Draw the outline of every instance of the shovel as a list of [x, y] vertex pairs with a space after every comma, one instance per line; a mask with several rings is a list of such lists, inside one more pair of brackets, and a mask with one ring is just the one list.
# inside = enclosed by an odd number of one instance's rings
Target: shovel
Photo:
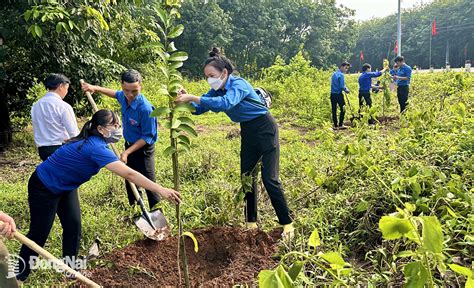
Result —
[[360, 116], [356, 116], [353, 111], [351, 104], [349, 100], [348, 94], [346, 93], [344, 93], [346, 98], [347, 104], [348, 104], [351, 115], [350, 121], [352, 124], [355, 119], [360, 119]]
[[[83, 283], [89, 287], [99, 288], [103, 286], [101, 286], [83, 275], [79, 272], [71, 268], [62, 261], [57, 258], [51, 254], [46, 250], [37, 244], [33, 241], [22, 234], [16, 230], [13, 235], [16, 239], [29, 248], [48, 260], [52, 262], [59, 268], [67, 272], [71, 275], [75, 276], [75, 278]], [[0, 227], [5, 223], [0, 221]]]
[[[129, 184], [134, 195], [134, 196], [138, 203], [142, 212], [141, 216], [134, 217], [134, 222], [140, 231], [147, 237], [153, 240], [162, 241], [168, 236], [170, 232], [167, 221], [162, 212], [158, 209], [153, 210], [150, 212], [148, 212], [145, 206], [142, 198], [139, 193], [135, 184], [129, 181]], [[98, 111], [97, 106], [89, 91], [85, 93], [89, 101], [92, 106], [94, 113]], [[120, 157], [120, 153], [112, 142], [110, 145], [117, 157]], [[84, 79], [80, 79], [80, 84], [84, 83]]]

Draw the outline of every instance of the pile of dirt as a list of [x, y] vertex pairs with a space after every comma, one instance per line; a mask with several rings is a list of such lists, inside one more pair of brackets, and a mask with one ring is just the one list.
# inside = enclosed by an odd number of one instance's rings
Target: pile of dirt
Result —
[[[186, 237], [186, 246], [191, 282], [193, 286], [206, 287], [226, 287], [238, 284], [253, 284], [260, 270], [273, 268], [278, 262], [271, 256], [277, 252], [277, 241], [281, 231], [275, 231], [270, 234], [257, 230], [245, 230], [241, 228], [221, 227], [215, 227], [208, 229], [192, 231], [199, 243], [199, 251], [194, 253], [192, 240]], [[104, 287], [152, 287], [175, 286], [184, 285], [180, 281], [177, 266], [177, 237], [170, 237], [164, 241], [158, 242], [148, 239], [139, 241], [122, 249], [115, 251], [101, 259], [104, 265], [85, 272], [87, 276]]]

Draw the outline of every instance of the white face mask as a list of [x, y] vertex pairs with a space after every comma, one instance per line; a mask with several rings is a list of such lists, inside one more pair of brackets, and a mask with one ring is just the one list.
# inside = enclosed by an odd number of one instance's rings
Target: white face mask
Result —
[[224, 80], [220, 78], [223, 75], [221, 74], [220, 76], [216, 78], [212, 77], [207, 78], [207, 81], [209, 85], [210, 85], [212, 89], [217, 90], [223, 86]]

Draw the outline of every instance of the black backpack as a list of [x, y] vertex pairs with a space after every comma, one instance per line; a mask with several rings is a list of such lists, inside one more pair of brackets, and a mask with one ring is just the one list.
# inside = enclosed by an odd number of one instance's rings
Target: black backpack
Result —
[[259, 87], [258, 87], [254, 89], [256, 93], [260, 98], [260, 101], [246, 97], [244, 100], [264, 107], [268, 109], [269, 108], [271, 107], [272, 101], [272, 94], [263, 88]]

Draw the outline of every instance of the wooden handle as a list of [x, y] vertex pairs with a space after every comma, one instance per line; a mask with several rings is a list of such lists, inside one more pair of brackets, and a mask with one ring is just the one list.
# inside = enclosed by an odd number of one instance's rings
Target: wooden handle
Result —
[[[85, 92], [86, 95], [93, 109], [93, 111], [94, 113], [98, 111], [98, 108], [90, 92]], [[141, 198], [135, 184], [127, 180], [135, 197], [137, 201]], [[120, 158], [120, 154], [118, 150], [113, 143], [111, 143], [109, 144], [116, 156]], [[80, 83], [82, 84], [86, 82], [82, 79], [80, 79]]]
[[[22, 234], [16, 230], [13, 235], [16, 239], [43, 257], [55, 263], [59, 267], [63, 269], [76, 277], [77, 279], [90, 287], [98, 288], [102, 286], [94, 282], [83, 275], [79, 272], [71, 268], [62, 261], [58, 259], [33, 241]], [[4, 222], [0, 221], [0, 225], [4, 225]]]

